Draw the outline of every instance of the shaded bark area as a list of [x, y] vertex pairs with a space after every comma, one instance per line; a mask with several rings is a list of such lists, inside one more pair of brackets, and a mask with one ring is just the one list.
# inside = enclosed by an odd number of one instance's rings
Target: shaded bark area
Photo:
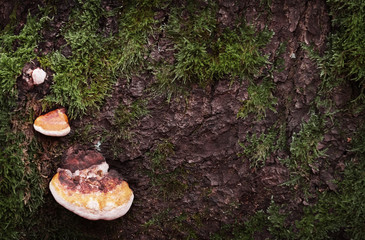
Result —
[[[273, 1], [268, 12], [256, 3], [249, 2], [221, 1], [219, 5], [218, 21], [225, 26], [232, 26], [239, 16], [245, 15], [248, 22], [262, 30], [266, 24], [276, 33], [264, 53], [274, 55], [283, 41], [288, 45], [282, 56], [285, 62], [285, 69], [281, 72], [276, 72], [274, 80], [277, 85], [275, 96], [279, 98], [278, 113], [268, 112], [267, 116], [262, 122], [256, 122], [254, 115], [244, 119], [237, 119], [236, 115], [243, 101], [248, 99], [247, 82], [231, 84], [230, 79], [224, 79], [204, 89], [194, 85], [186, 99], [182, 96], [167, 104], [165, 98], [154, 97], [148, 104], [149, 116], [142, 118], [131, 131], [133, 136], [132, 141], [124, 141], [118, 145], [123, 149], [117, 158], [121, 163], [113, 163], [119, 168], [134, 190], [136, 199], [131, 212], [121, 220], [124, 224], [122, 237], [137, 236], [142, 239], [159, 238], [181, 238], [188, 237], [188, 231], [196, 232], [200, 239], [207, 239], [225, 224], [232, 224], [238, 219], [245, 219], [260, 209], [264, 209], [269, 205], [271, 197], [278, 203], [288, 203], [295, 210], [303, 206], [304, 198], [281, 184], [289, 180], [289, 171], [277, 159], [289, 157], [289, 152], [281, 152], [279, 156], [271, 156], [264, 167], [260, 169], [250, 169], [248, 161], [237, 155], [243, 151], [237, 141], [245, 141], [248, 134], [263, 132], [278, 121], [287, 122], [286, 134], [289, 142], [293, 132], [299, 132], [301, 123], [309, 119], [309, 110], [317, 94], [320, 79], [316, 64], [300, 46], [305, 42], [313, 45], [322, 52], [325, 47], [325, 39], [329, 31], [329, 21], [324, 1]], [[131, 82], [121, 78], [111, 98], [106, 103], [94, 125], [100, 130], [111, 128], [116, 108], [116, 101], [127, 105], [144, 96], [144, 92], [154, 81], [153, 76], [132, 77]], [[174, 147], [174, 154], [168, 157], [164, 163], [165, 172], [160, 174], [171, 174], [163, 180], [175, 185], [161, 191], [165, 186], [156, 186], [151, 175], [145, 173], [153, 170], [150, 154], [164, 140], [170, 141]], [[339, 152], [329, 161], [337, 162], [342, 157], [343, 147], [338, 148], [344, 141], [337, 135], [330, 134], [334, 141], [322, 143], [327, 147], [331, 146]], [[169, 42], [162, 37], [153, 41], [151, 58], [174, 58], [165, 52], [159, 54], [153, 51], [154, 44], [159, 44], [160, 49], [168, 48]], [[101, 150], [108, 159], [113, 159], [112, 143], [107, 141]], [[181, 215], [186, 216], [181, 227], [176, 227], [176, 219]], [[176, 178], [170, 175], [182, 169]], [[144, 225], [152, 220], [157, 222], [149, 226]]]
[[38, 2], [30, 1], [19, 1], [15, 0], [13, 1], [1, 0], [0, 3], [0, 29], [4, 29], [11, 21], [15, 21], [18, 25], [18, 30], [20, 30], [23, 26], [25, 24], [28, 13], [33, 13], [37, 12], [38, 8]]
[[[244, 220], [257, 211], [268, 207], [272, 198], [278, 203], [285, 203], [299, 214], [302, 206], [309, 204], [300, 191], [294, 192], [292, 188], [281, 185], [290, 179], [289, 170], [278, 160], [290, 157], [290, 152], [285, 150], [272, 154], [262, 168], [250, 168], [249, 161], [239, 156], [242, 151], [239, 141], [244, 142], [250, 134], [265, 132], [278, 122], [286, 124], [285, 134], [288, 146], [294, 133], [300, 131], [302, 121], [308, 121], [313, 103], [318, 95], [320, 80], [318, 67], [301, 45], [312, 44], [320, 53], [325, 50], [326, 38], [330, 30], [330, 21], [324, 0], [307, 1], [295, 0], [273, 0], [269, 7], [250, 1], [220, 1], [217, 19], [223, 26], [231, 27], [240, 16], [245, 16], [248, 23], [255, 25], [259, 31], [266, 26], [275, 33], [264, 53], [273, 56], [277, 53], [280, 43], [286, 43], [286, 50], [281, 56], [284, 61], [284, 71], [274, 73], [275, 90], [273, 95], [278, 98], [277, 112], [268, 111], [264, 120], [255, 122], [255, 115], [239, 120], [236, 115], [243, 102], [249, 98], [247, 90], [248, 82], [232, 82], [228, 79], [222, 79], [204, 89], [193, 85], [188, 97], [180, 96], [168, 104], [165, 97], [157, 96], [151, 97], [146, 90], [155, 82], [154, 75], [146, 73], [128, 79], [119, 79], [111, 95], [97, 114], [70, 122], [73, 130], [70, 136], [58, 141], [68, 144], [74, 142], [75, 130], [92, 124], [92, 132], [96, 137], [89, 147], [93, 148], [100, 143], [100, 151], [112, 167], [120, 172], [134, 191], [135, 201], [129, 213], [121, 219], [109, 222], [101, 221], [93, 222], [82, 219], [59, 207], [48, 192], [45, 207], [42, 211], [63, 216], [65, 221], [74, 222], [76, 227], [101, 239], [176, 239], [187, 238], [191, 232], [197, 239], [207, 239], [224, 225], [233, 223], [237, 220]], [[329, 121], [320, 149], [327, 149], [329, 166], [321, 163], [311, 180], [311, 189], [336, 189], [331, 181], [343, 164], [348, 160], [346, 136], [356, 131], [357, 120], [355, 116], [336, 113], [341, 125], [334, 125]], [[147, 106], [149, 114], [137, 121], [129, 130], [130, 137], [116, 139], [114, 135], [120, 132], [114, 124], [115, 112], [119, 104], [129, 106], [138, 99], [149, 99]], [[40, 44], [39, 51], [45, 54], [65, 44], [65, 40], [59, 37], [59, 29], [67, 18], [72, 2], [60, 8], [60, 14], [51, 27], [55, 32], [42, 32], [45, 41]], [[156, 44], [161, 50], [172, 44], [161, 36], [154, 36], [147, 47], [151, 50], [147, 62], [161, 58], [173, 62], [173, 53], [156, 53]], [[338, 108], [350, 102], [351, 86], [343, 86], [332, 97]], [[163, 142], [170, 142], [174, 148], [159, 163], [153, 163], [153, 154]], [[0, 13], [1, 29], [8, 23], [10, 14], [15, 5], [5, 1]], [[51, 178], [58, 167], [57, 162], [49, 165], [44, 174]], [[119, 3], [104, 0], [105, 7], [115, 8]], [[105, 26], [112, 32], [116, 31], [112, 18]], [[163, 19], [167, 14], [156, 11], [156, 17]], [[71, 49], [65, 47], [63, 55], [71, 54]], [[44, 153], [44, 159], [53, 158], [49, 153]], [[28, 9], [33, 7], [24, 4], [21, 8]]]

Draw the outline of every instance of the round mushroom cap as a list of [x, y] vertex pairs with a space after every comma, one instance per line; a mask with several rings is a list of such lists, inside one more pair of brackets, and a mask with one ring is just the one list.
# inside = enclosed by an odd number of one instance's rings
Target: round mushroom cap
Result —
[[50, 190], [56, 201], [64, 207], [69, 210], [80, 216], [90, 220], [112, 220], [120, 217], [126, 214], [131, 207], [134, 197], [132, 190], [129, 187], [127, 182], [123, 181], [119, 174], [115, 171], [108, 171], [109, 166], [105, 161], [100, 164], [91, 166], [91, 167], [73, 172], [68, 169], [59, 169], [57, 173], [53, 178], [49, 184]]
[[32, 74], [32, 78], [35, 85], [37, 85], [42, 84], [45, 80], [46, 76], [46, 72], [43, 69], [39, 68], [35, 68], [37, 69], [33, 70]]
[[65, 115], [65, 110], [66, 109], [62, 108], [61, 109], [57, 109], [50, 112], [46, 114], [42, 115], [37, 118], [36, 119], [33, 126], [35, 130], [45, 135], [50, 136], [54, 136], [59, 137], [67, 135], [70, 131], [70, 127], [68, 122], [68, 118], [66, 114]]

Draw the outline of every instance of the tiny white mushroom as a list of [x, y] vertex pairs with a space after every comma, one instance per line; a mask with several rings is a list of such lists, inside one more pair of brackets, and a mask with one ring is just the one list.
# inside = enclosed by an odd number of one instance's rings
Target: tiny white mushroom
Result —
[[46, 72], [40, 68], [35, 68], [37, 69], [33, 70], [32, 75], [33, 81], [35, 85], [37, 85], [42, 84], [45, 80], [46, 76]]

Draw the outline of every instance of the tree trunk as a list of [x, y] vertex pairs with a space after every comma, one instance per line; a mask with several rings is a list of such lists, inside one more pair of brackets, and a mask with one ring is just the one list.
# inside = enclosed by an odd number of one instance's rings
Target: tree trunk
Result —
[[[250, 85], [263, 84], [265, 80], [260, 76], [252, 80], [235, 81], [229, 76], [214, 80], [205, 86], [190, 84], [188, 94], [175, 94], [168, 103], [165, 95], [152, 95], [147, 91], [157, 80], [152, 70], [126, 77], [119, 77], [109, 96], [98, 111], [70, 121], [73, 132], [63, 139], [50, 139], [36, 134], [42, 146], [63, 145], [62, 151], [71, 146], [99, 150], [113, 168], [118, 170], [134, 192], [135, 199], [130, 211], [120, 219], [112, 221], [91, 221], [80, 218], [58, 205], [47, 189], [43, 206], [39, 211], [40, 216], [54, 216], [60, 229], [70, 228], [71, 232], [79, 231], [82, 236], [91, 236], [99, 239], [210, 239], [214, 236], [222, 239], [234, 237], [219, 235], [224, 227], [242, 224], [261, 210], [265, 211], [272, 203], [285, 205], [286, 210], [291, 209], [290, 220], [298, 219], [304, 206], [314, 204], [317, 200], [318, 191], [336, 190], [337, 186], [332, 181], [335, 177], [335, 170], [353, 156], [346, 151], [349, 142], [344, 136], [351, 136], [359, 121], [352, 115], [339, 112], [333, 115], [339, 122], [335, 126], [325, 113], [331, 109], [319, 104], [321, 80], [317, 62], [311, 58], [306, 46], [311, 46], [322, 55], [325, 51], [327, 38], [331, 28], [329, 13], [325, 0], [304, 1], [300, 0], [274, 0], [270, 1], [218, 1], [216, 19], [221, 29], [234, 28], [243, 23], [242, 17], [259, 32], [267, 28], [275, 34], [262, 52], [272, 61], [282, 60], [282, 69], [273, 71], [271, 81], [272, 99], [278, 99], [271, 109], [265, 109], [261, 121], [254, 111], [241, 118], [237, 116], [244, 103], [252, 98], [248, 90]], [[71, 1], [56, 1], [54, 6], [58, 9], [49, 32], [41, 31], [43, 39], [37, 50], [39, 55], [62, 49], [64, 55], [71, 55], [72, 49], [65, 47], [65, 39], [59, 38], [60, 28], [68, 19], [71, 9], [80, 5]], [[308, 150], [310, 162], [303, 163], [305, 167], [294, 168], [284, 160], [295, 159], [294, 142], [304, 136], [304, 125], [313, 121], [313, 116], [322, 116], [319, 137], [314, 150]], [[166, 53], [173, 44], [164, 32], [150, 36], [145, 46], [148, 50], [146, 61], [175, 61], [174, 52]], [[26, 19], [28, 11], [37, 12], [34, 1], [24, 1], [20, 4], [10, 1], [2, 1], [0, 13], [0, 28], [4, 29], [11, 20], [11, 15], [15, 8], [19, 30]], [[115, 118], [121, 104], [127, 108], [119, 117], [136, 110], [133, 106], [136, 101], [146, 103], [144, 107], [148, 113], [133, 119], [125, 130], [116, 129]], [[40, 171], [50, 180], [59, 166], [62, 157], [60, 152], [46, 151], [41, 155], [41, 159], [55, 159], [55, 162], [42, 162]], [[343, 84], [327, 99], [334, 102], [334, 109], [340, 109], [351, 101], [351, 86]], [[154, 8], [154, 17], [160, 23], [169, 24], [169, 9], [175, 5], [171, 4], [165, 9]], [[112, 34], [119, 31], [115, 24], [116, 16], [106, 17], [99, 25]], [[102, 1], [102, 7], [109, 10], [124, 6], [125, 2], [117, 1]], [[270, 232], [264, 229], [253, 234], [255, 239], [271, 238]], [[303, 180], [291, 185], [287, 183], [297, 176]], [[326, 156], [312, 153], [326, 149]], [[43, 7], [49, 1], [38, 1]], [[93, 139], [80, 141], [80, 136]], [[306, 168], [310, 169], [303, 173], [297, 173]]]

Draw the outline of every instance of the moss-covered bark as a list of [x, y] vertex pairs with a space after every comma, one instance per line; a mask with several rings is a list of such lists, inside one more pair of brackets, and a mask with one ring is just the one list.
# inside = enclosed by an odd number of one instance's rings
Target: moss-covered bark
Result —
[[[363, 195], [364, 143], [362, 139], [364, 114], [361, 42], [364, 10], [361, 3], [354, 1], [196, 1], [162, 1], [75, 0], [74, 1], [12, 2], [2, 1], [0, 45], [0, 143], [2, 147], [0, 151], [0, 207], [1, 236], [6, 239], [263, 239], [329, 239], [333, 238], [360, 239], [363, 235]], [[101, 152], [112, 167], [121, 173], [134, 191], [135, 201], [128, 215], [113, 221], [88, 221], [77, 216], [58, 205], [49, 192], [47, 184], [57, 170], [64, 153], [70, 148], [90, 148]], [[61, 106], [67, 108], [72, 130], [68, 136], [61, 138], [46, 137], [34, 132], [32, 125], [35, 118], [42, 113]], [[29, 88], [23, 79], [28, 68], [41, 67], [48, 73], [46, 84]], [[357, 14], [351, 14], [359, 4]]]

